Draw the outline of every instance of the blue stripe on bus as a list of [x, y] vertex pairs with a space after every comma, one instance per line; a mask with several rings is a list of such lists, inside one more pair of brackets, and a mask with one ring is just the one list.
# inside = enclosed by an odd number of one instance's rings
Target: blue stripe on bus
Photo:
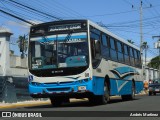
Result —
[[133, 72], [137, 73], [138, 72], [134, 69], [130, 67], [120, 67], [113, 69], [115, 70], [122, 75], [122, 74], [126, 73]]
[[[32, 93], [43, 93], [44, 90], [48, 88], [62, 88], [69, 87], [68, 91], [64, 91], [66, 92], [70, 92], [72, 87], [73, 89], [74, 87], [74, 92], [77, 92], [78, 90], [78, 86], [86, 86], [87, 90], [88, 90], [94, 94], [95, 95], [103, 95], [104, 93], [104, 78], [102, 77], [98, 77], [94, 76], [91, 81], [89, 78], [88, 82], [81, 82], [83, 83], [76, 82], [73, 84], [66, 84], [68, 83], [61, 85], [55, 85], [43, 86], [43, 84], [38, 86], [30, 84], [29, 87], [29, 92]], [[111, 87], [110, 95], [122, 95], [131, 94], [132, 81], [130, 80], [126, 81], [128, 80], [113, 79], [110, 79], [110, 83]], [[143, 88], [143, 82], [141, 81], [135, 81], [136, 91], [136, 93], [139, 93]], [[61, 91], [57, 91], [55, 92], [59, 92]], [[48, 92], [47, 90], [46, 92]]]
[[[126, 80], [114, 79], [110, 79], [111, 90], [110, 91], [110, 95], [124, 95], [131, 94], [132, 82], [131, 80]], [[95, 77], [94, 75], [93, 80], [93, 93], [96, 95], [103, 95], [104, 91], [104, 78], [100, 77]], [[143, 90], [143, 82], [141, 81], [135, 81], [135, 85], [136, 93], [138, 93]]]
[[[48, 38], [44, 39], [46, 38], [38, 39], [39, 42], [46, 42], [58, 40], [62, 40], [66, 39], [67, 36], [63, 36], [65, 37], [57, 37], [59, 38], [54, 37]], [[85, 35], [81, 35], [79, 36], [72, 36], [68, 39], [70, 40], [71, 39], [84, 39], [88, 37]]]

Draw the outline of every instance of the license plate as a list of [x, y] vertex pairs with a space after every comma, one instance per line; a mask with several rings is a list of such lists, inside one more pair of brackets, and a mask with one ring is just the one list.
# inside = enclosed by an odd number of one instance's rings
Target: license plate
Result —
[[80, 86], [79, 85], [78, 90], [86, 90], [86, 86]]
[[155, 91], [158, 91], [156, 92], [160, 91], [159, 89], [155, 89]]

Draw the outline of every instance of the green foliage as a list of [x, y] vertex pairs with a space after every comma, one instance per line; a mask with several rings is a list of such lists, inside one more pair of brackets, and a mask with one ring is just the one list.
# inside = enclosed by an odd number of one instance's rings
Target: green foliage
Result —
[[135, 43], [131, 40], [126, 40], [130, 43], [133, 44]]
[[28, 48], [28, 38], [26, 37], [27, 35], [22, 36], [20, 35], [18, 40], [17, 41], [21, 54], [22, 52], [21, 57], [24, 58], [24, 56]]
[[152, 59], [151, 60], [149, 64], [148, 62], [148, 66], [153, 68], [158, 69], [160, 64], [160, 57], [158, 56], [156, 57]]

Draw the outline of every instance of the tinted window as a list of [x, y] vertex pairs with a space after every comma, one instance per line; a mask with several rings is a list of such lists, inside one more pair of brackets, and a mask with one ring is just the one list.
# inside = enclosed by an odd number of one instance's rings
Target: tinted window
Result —
[[137, 56], [140, 61], [140, 56], [141, 58], [140, 53], [138, 50], [137, 55]]
[[103, 57], [103, 58], [107, 59], [111, 56], [109, 56], [110, 52], [108, 42], [108, 38], [110, 37], [106, 36], [108, 35], [102, 34], [102, 44], [101, 49], [102, 53], [101, 53]]
[[111, 49], [110, 50], [110, 55], [112, 60], [117, 60], [117, 52], [115, 50]]
[[96, 68], [98, 65], [101, 59], [101, 55], [100, 42], [100, 36], [96, 34], [91, 32], [91, 37], [90, 35], [91, 42], [91, 46], [92, 58], [92, 62], [93, 68]]
[[90, 27], [91, 32], [93, 32], [97, 34], [98, 35], [102, 34], [101, 33], [99, 30], [91, 26]]
[[121, 42], [117, 42], [117, 48], [119, 52], [122, 52], [122, 43]]
[[130, 46], [130, 56], [133, 57], [133, 50]]
[[117, 61], [117, 53], [115, 45], [115, 40], [112, 38], [110, 38], [110, 49], [111, 47], [110, 52], [111, 59]]
[[128, 54], [128, 46], [124, 45], [124, 52], [127, 56]]
[[110, 38], [110, 47], [111, 49], [115, 49], [115, 40], [112, 38]]
[[108, 40], [106, 35], [102, 34], [102, 45], [104, 46], [108, 46]]
[[134, 49], [134, 56], [137, 60], [138, 57], [137, 54], [137, 50]]

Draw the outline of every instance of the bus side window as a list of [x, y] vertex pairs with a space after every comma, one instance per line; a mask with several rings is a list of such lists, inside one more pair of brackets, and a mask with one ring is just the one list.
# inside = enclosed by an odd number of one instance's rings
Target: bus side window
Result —
[[117, 47], [118, 59], [119, 62], [124, 62], [123, 51], [122, 47], [123, 47], [121, 42], [119, 41], [117, 41]]
[[124, 44], [124, 59], [126, 64], [130, 64], [129, 54], [128, 47], [128, 46]]
[[112, 60], [117, 61], [117, 55], [116, 46], [116, 42], [114, 38], [110, 37], [110, 55]]
[[91, 32], [91, 45], [92, 59], [92, 63], [94, 68], [97, 66], [100, 61], [101, 57], [100, 41], [100, 36], [96, 34]]
[[141, 58], [140, 51], [137, 52], [138, 60], [138, 67], [141, 68], [142, 68]]
[[103, 33], [101, 37], [102, 44], [101, 49], [101, 53], [103, 57], [103, 58], [108, 59], [109, 59], [109, 53], [110, 55], [109, 48], [109, 42], [108, 44], [109, 40], [109, 36]]

